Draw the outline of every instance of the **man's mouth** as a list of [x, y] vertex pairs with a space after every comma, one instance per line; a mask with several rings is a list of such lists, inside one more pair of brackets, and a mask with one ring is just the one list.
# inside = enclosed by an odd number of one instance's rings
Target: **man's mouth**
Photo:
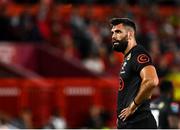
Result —
[[119, 45], [119, 42], [113, 42], [113, 44], [114, 46]]

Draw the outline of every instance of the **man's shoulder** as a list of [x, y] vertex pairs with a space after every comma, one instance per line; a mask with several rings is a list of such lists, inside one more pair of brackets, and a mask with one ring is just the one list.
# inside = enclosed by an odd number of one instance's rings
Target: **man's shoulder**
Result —
[[143, 46], [138, 44], [135, 48], [134, 51], [135, 53], [139, 53], [137, 52], [142, 53], [148, 53], [148, 52]]
[[144, 56], [144, 55], [148, 57], [150, 57], [149, 53], [143, 46], [139, 45], [135, 46], [135, 47], [131, 53], [132, 57], [136, 57], [135, 58], [139, 56]]

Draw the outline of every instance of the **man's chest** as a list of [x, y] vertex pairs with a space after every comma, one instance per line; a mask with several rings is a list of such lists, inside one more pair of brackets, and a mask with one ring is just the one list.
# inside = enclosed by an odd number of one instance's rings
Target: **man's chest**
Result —
[[124, 80], [131, 76], [133, 72], [132, 67], [132, 65], [131, 52], [124, 60], [121, 66], [120, 73], [121, 78], [125, 79]]

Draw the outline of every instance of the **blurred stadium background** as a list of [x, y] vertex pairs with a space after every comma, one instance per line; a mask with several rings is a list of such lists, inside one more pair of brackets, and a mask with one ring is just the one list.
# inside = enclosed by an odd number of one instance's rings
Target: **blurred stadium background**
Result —
[[[175, 87], [175, 99], [180, 102], [180, 15], [179, 0], [78, 0], [0, 0], [0, 126], [4, 128], [116, 128], [116, 97], [118, 85], [118, 75], [123, 55], [112, 51], [111, 46], [111, 37], [110, 32], [109, 19], [113, 17], [129, 17], [136, 21], [137, 25], [137, 39], [138, 43], [143, 45], [150, 53], [157, 69], [160, 80], [164, 79], [168, 79], [172, 81]], [[159, 97], [159, 88], [154, 91], [153, 97]], [[53, 127], [52, 123], [53, 117], [59, 117]]]

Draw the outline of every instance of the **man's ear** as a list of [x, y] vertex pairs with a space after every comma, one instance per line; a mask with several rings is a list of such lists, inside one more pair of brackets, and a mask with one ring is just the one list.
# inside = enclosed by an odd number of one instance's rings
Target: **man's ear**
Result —
[[132, 31], [128, 31], [128, 35], [127, 33], [128, 37], [129, 41], [133, 36], [133, 32]]
[[128, 35], [128, 40], [130, 40], [132, 35], [131, 34], [130, 30], [129, 32], [128, 30], [127, 37]]

